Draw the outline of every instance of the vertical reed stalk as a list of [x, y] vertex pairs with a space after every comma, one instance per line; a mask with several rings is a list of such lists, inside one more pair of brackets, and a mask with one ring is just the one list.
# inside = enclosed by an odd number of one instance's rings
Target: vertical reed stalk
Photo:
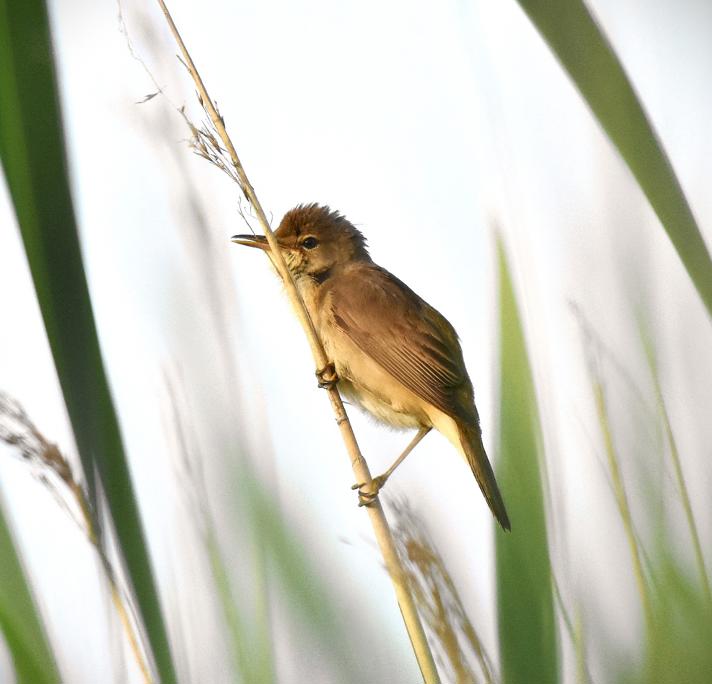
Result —
[[[662, 417], [666, 436], [670, 449], [670, 454], [687, 523], [690, 531], [697, 568], [707, 601], [712, 607], [712, 591], [708, 574], [706, 568], [698, 530], [684, 476], [676, 440], [672, 428], [662, 392], [658, 375], [654, 367], [652, 367], [655, 394], [660, 413]], [[648, 360], [652, 363], [650, 356]]]
[[613, 490], [615, 498], [623, 524], [632, 559], [635, 579], [643, 607], [648, 630], [651, 631], [654, 625], [652, 606], [644, 573], [638, 541], [635, 534], [631, 513], [618, 461], [618, 455], [613, 440], [603, 384], [599, 377], [593, 377], [594, 399], [597, 413], [604, 440], [604, 445], [610, 471]]
[[[226, 130], [224, 121], [207, 91], [200, 75], [163, 0], [157, 0], [179, 48], [184, 62], [195, 83], [201, 103], [229, 156], [234, 177], [252, 208], [270, 247], [270, 257], [284, 283], [285, 289], [307, 337], [317, 369], [325, 368], [329, 362], [313, 323], [308, 314], [261, 205], [240, 161], [234, 146]], [[386, 568], [393, 583], [396, 596], [415, 655], [426, 684], [439, 684], [440, 680], [404, 571], [400, 562], [391, 532], [380, 502], [376, 498], [371, 506], [366, 507]], [[328, 390], [329, 397], [339, 429], [350, 458], [356, 481], [365, 483], [366, 488], [372, 488], [372, 476], [361, 453], [338, 391], [335, 387]]]
[[154, 679], [150, 671], [146, 656], [147, 650], [139, 637], [137, 620], [120, 589], [116, 574], [99, 540], [94, 516], [83, 488], [72, 478], [67, 484], [80, 509], [88, 538], [97, 552], [106, 578], [108, 582], [113, 604], [118, 615], [129, 644], [130, 649], [140, 670], [144, 684], [154, 684]]

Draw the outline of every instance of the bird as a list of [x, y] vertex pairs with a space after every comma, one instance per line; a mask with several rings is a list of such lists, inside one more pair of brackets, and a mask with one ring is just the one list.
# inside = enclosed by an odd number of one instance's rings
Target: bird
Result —
[[[373, 479], [373, 486], [365, 492], [363, 483], [353, 486], [359, 489], [362, 504], [368, 504], [380, 490], [396, 468], [433, 428], [445, 436], [466, 460], [493, 515], [504, 530], [511, 530], [509, 517], [484, 446], [472, 384], [466, 369], [458, 335], [446, 318], [389, 271], [375, 263], [370, 256], [365, 237], [345, 216], [326, 205], [312, 203], [299, 205], [285, 213], [274, 235], [330, 361], [329, 366], [317, 372], [322, 387], [335, 384], [342, 395], [381, 422], [396, 428], [417, 430], [415, 437], [387, 471]], [[235, 243], [270, 251], [265, 236], [245, 234], [230, 238]]]

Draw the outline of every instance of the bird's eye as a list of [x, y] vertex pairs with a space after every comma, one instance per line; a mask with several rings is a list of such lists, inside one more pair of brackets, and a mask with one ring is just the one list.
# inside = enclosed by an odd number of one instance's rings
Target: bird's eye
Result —
[[319, 244], [317, 239], [313, 236], [309, 236], [303, 240], [302, 245], [304, 248], [310, 250], [316, 248]]

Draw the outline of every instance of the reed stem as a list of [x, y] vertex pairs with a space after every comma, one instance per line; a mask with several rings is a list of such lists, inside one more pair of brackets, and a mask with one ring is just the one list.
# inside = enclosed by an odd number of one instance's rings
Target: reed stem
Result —
[[[224, 121], [213, 102], [169, 12], [164, 0], [157, 0], [179, 48], [184, 62], [195, 83], [201, 102], [229, 156], [239, 185], [252, 208], [270, 247], [270, 256], [284, 284], [287, 294], [307, 337], [317, 369], [325, 368], [329, 362], [324, 349], [299, 293], [292, 275], [287, 266], [262, 207], [240, 161], [234, 146], [226, 130]], [[440, 680], [413, 597], [408, 586], [407, 577], [400, 562], [392, 534], [380, 502], [376, 496], [372, 504], [366, 507], [386, 568], [393, 584], [396, 596], [417, 661], [426, 684], [439, 684]], [[372, 490], [372, 478], [367, 464], [362, 455], [339, 393], [335, 386], [327, 390], [336, 421], [349, 456], [356, 480]]]

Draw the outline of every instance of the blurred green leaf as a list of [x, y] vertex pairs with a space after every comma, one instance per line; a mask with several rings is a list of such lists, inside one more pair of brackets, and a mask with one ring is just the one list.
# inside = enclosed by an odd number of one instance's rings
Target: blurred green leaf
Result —
[[539, 456], [541, 443], [539, 417], [523, 331], [503, 245], [498, 240], [500, 316], [500, 391], [499, 450], [496, 473], [512, 523], [512, 533], [496, 530], [496, 555], [498, 622], [502, 677], [504, 684], [557, 683], [559, 678], [557, 634], [553, 601], [552, 583]]
[[681, 504], [684, 511], [689, 531], [700, 581], [708, 604], [712, 608], [712, 589], [705, 563], [703, 548], [698, 529], [689, 492], [683, 470], [683, 465], [676, 438], [663, 394], [655, 353], [654, 345], [652, 336], [648, 335], [643, 327], [639, 324], [641, 337], [652, 378], [657, 406], [669, 447], [669, 456], [672, 463]]
[[[232, 645], [235, 671], [240, 673], [241, 681], [257, 684], [269, 684], [276, 681], [272, 626], [269, 621], [269, 597], [277, 595], [289, 610], [288, 614], [323, 647], [319, 655], [333, 662], [335, 681], [353, 684], [364, 680], [358, 672], [371, 664], [361, 662], [363, 649], [349, 639], [334, 608], [339, 598], [332, 595], [318, 569], [305, 553], [296, 530], [292, 529], [281, 513], [273, 496], [254, 476], [244, 463], [239, 479], [235, 485], [235, 491], [245, 498], [246, 505], [238, 517], [242, 527], [250, 532], [257, 547], [245, 552], [254, 554], [256, 584], [249, 597], [237, 595], [233, 590], [230, 571], [219, 543], [214, 523], [206, 510], [200, 511], [205, 531], [205, 544]], [[358, 616], [351, 615], [351, 632], [357, 632]], [[256, 601], [260, 604], [256, 612], [247, 605]]]
[[688, 684], [707, 684], [712, 676], [712, 650], [709, 645], [712, 634], [712, 607], [697, 583], [682, 568], [678, 559], [669, 553], [658, 555], [658, 568], [655, 573], [656, 591], [653, 598], [656, 621], [655, 630], [649, 639], [646, 662], [641, 680], [653, 684], [666, 684], [670, 682], [684, 682]]
[[582, 0], [518, 0], [520, 4], [569, 74], [601, 125], [628, 165], [666, 231], [710, 315], [712, 315], [712, 260], [672, 166], [617, 56]]
[[60, 676], [38, 612], [36, 607], [7, 523], [4, 516], [2, 501], [0, 501], [0, 627], [11, 655], [18, 684], [55, 684], [60, 682]]
[[600, 374], [595, 365], [591, 364], [592, 387], [594, 403], [606, 455], [612, 491], [625, 534], [631, 556], [632, 567], [636, 584], [646, 619], [646, 625], [650, 630], [653, 625], [653, 614], [649, 588], [643, 562], [645, 551], [636, 533], [635, 526], [621, 467], [622, 458], [614, 438], [607, 394]]
[[624, 667], [616, 679], [624, 684], [669, 684], [673, 682], [688, 684], [709, 684], [712, 671], [712, 650], [709, 645], [712, 632], [712, 608], [699, 584], [683, 569], [680, 560], [667, 550], [659, 548], [655, 556], [655, 567], [653, 571], [655, 588], [652, 597], [655, 620], [654, 628], [648, 633], [642, 658], [637, 652], [633, 661]]
[[[233, 663], [234, 671], [240, 674], [240, 681], [252, 684], [270, 684], [276, 681], [274, 655], [272, 651], [270, 623], [266, 620], [256, 620], [259, 624], [249, 624], [245, 618], [244, 611], [239, 608], [239, 600], [234, 594], [230, 577], [230, 569], [224, 558], [212, 520], [206, 517], [204, 541], [232, 648]], [[261, 604], [266, 604], [267, 591], [265, 586], [255, 586], [251, 592]], [[264, 558], [258, 558], [259, 570], [256, 574], [257, 579], [266, 580], [266, 570], [263, 566]], [[268, 611], [266, 605], [259, 616], [264, 618]]]
[[168, 642], [118, 425], [103, 366], [81, 255], [70, 193], [59, 102], [46, 7], [41, 0], [0, 0], [0, 156], [19, 224], [53, 357], [94, 504], [96, 505], [95, 476], [99, 476], [117, 532], [117, 536], [163, 683], [176, 681]]
[[[363, 681], [359, 674], [359, 658], [364, 657], [355, 644], [349, 641], [342, 627], [342, 621], [333, 608], [338, 604], [338, 598], [331, 595], [318, 569], [306, 554], [299, 540], [298, 531], [292, 529], [279, 510], [273, 497], [256, 479], [243, 475], [252, 524], [263, 544], [263, 553], [283, 591], [282, 595], [295, 617], [325, 646], [324, 650], [338, 669], [338, 674], [343, 682], [356, 682]], [[351, 621], [356, 622], [358, 616], [352, 616]]]

